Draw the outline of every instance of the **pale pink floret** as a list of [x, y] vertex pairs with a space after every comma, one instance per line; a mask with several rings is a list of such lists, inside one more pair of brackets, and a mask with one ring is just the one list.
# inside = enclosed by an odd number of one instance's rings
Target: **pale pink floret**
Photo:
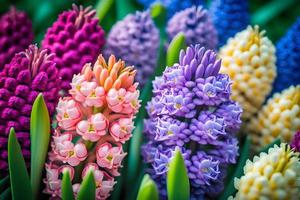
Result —
[[116, 142], [119, 142], [124, 143], [128, 140], [129, 140], [132, 134], [131, 133], [134, 128], [133, 122], [132, 118], [122, 118], [118, 120], [114, 122], [113, 122], [110, 128], [110, 134]]
[[121, 163], [126, 154], [127, 153], [124, 153], [121, 145], [120, 145], [113, 147], [110, 143], [106, 142], [97, 147], [96, 152], [97, 164], [101, 167], [109, 169], [112, 175], [117, 176], [119, 175], [118, 168], [121, 167]]
[[95, 163], [88, 163], [85, 167], [82, 173], [82, 180], [86, 174], [87, 174], [89, 170], [93, 171], [94, 177], [96, 184], [96, 199], [103, 200], [108, 198], [110, 194], [110, 193], [113, 189], [114, 184], [115, 184], [114, 180], [109, 174], [104, 171], [100, 170], [99, 169], [98, 165]]
[[63, 170], [68, 170], [70, 174], [70, 179], [72, 180], [74, 176], [74, 168], [70, 166], [67, 165], [57, 166], [51, 163], [45, 165], [46, 167], [46, 179], [44, 179], [44, 183], [46, 183], [45, 193], [51, 194], [53, 198], [54, 197], [57, 196], [61, 196], [61, 174], [65, 171]]
[[88, 154], [85, 145], [82, 143], [78, 143], [74, 145], [72, 142], [72, 135], [70, 134], [61, 134], [63, 135], [53, 137], [54, 139], [53, 152], [55, 157], [65, 163], [67, 163], [71, 165], [71, 166], [75, 166], [79, 165], [81, 161], [85, 160]]
[[67, 97], [65, 98], [61, 98], [58, 103], [56, 110], [57, 110], [57, 114], [56, 118], [58, 122], [58, 125], [65, 130], [69, 130], [68, 131], [77, 129], [76, 128], [76, 124], [81, 120], [82, 116], [78, 103], [76, 103], [71, 97]]
[[71, 90], [70, 88], [69, 92], [73, 97], [76, 101], [83, 102], [84, 102], [86, 97], [82, 94], [80, 90], [81, 90], [82, 84], [85, 80], [85, 79], [84, 75], [78, 74], [79, 75], [74, 75], [71, 83]]
[[137, 90], [131, 91], [127, 91], [123, 88], [117, 90], [113, 88], [111, 89], [110, 89], [107, 95], [106, 99], [109, 107], [113, 112], [118, 113], [131, 114], [135, 114], [137, 111], [139, 107], [139, 101], [138, 99], [139, 95], [139, 91]]
[[100, 138], [106, 134], [106, 130], [108, 126], [108, 121], [104, 115], [100, 113], [98, 113], [96, 114], [91, 116], [88, 120], [84, 120], [80, 121], [77, 125], [77, 129], [76, 129], [78, 134], [81, 135], [84, 140], [89, 140], [93, 142], [95, 142], [99, 140]]

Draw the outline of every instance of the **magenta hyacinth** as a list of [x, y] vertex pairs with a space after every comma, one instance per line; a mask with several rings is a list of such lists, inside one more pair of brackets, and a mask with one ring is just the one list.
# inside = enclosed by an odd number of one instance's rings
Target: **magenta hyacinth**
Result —
[[12, 57], [17, 53], [26, 49], [28, 45], [32, 43], [33, 39], [33, 34], [32, 25], [30, 20], [27, 16], [25, 12], [17, 11], [13, 6], [9, 11], [0, 17], [0, 72], [4, 67], [4, 65], [9, 63]]
[[0, 166], [1, 174], [3, 175], [7, 173], [7, 141], [10, 128], [14, 127], [17, 136], [21, 145], [25, 159], [28, 163], [30, 160], [30, 137], [29, 133], [30, 123], [30, 116], [33, 103], [38, 94], [42, 93], [45, 99], [47, 107], [51, 116], [55, 110], [55, 106], [59, 98], [58, 94], [60, 81], [57, 77], [58, 70], [57, 70], [55, 62], [53, 60], [54, 54], [47, 54], [47, 50], [40, 50], [34, 45], [30, 45], [28, 49], [15, 55], [9, 64], [8, 63], [0, 74], [0, 117], [1, 115], [0, 124], [0, 148], [1, 152], [0, 157]]
[[42, 47], [50, 50], [51, 53], [55, 53], [54, 61], [57, 63], [57, 67], [59, 70], [59, 76], [62, 80], [62, 89], [66, 92], [70, 87], [69, 83], [71, 82], [73, 75], [79, 73], [85, 63], [94, 62], [99, 54], [104, 44], [104, 32], [99, 24], [99, 20], [95, 16], [96, 11], [91, 9], [91, 7], [83, 8], [82, 6], [78, 7], [73, 4], [73, 10], [66, 11], [59, 15], [58, 20], [48, 29], [44, 39], [42, 42]]
[[[175, 149], [179, 148], [184, 157], [190, 180], [192, 199], [215, 198], [223, 189], [223, 180], [226, 174], [226, 167], [230, 164], [235, 164], [238, 153], [238, 142], [235, 136], [235, 132], [239, 130], [241, 123], [240, 119], [242, 111], [241, 107], [230, 98], [231, 90], [231, 82], [228, 75], [219, 73], [221, 65], [221, 60], [217, 60], [217, 55], [211, 50], [207, 50], [199, 45], [188, 47], [186, 51], [181, 50], [179, 63], [167, 68], [161, 77], [157, 77], [153, 83], [153, 92], [154, 96], [147, 106], [149, 118], [145, 120], [145, 134], [150, 141], [143, 146], [143, 155], [145, 162], [151, 164], [150, 173], [160, 188], [165, 188], [165, 180], [168, 164], [174, 154]], [[163, 200], [165, 193], [165, 189], [160, 190]]]
[[158, 55], [159, 41], [160, 43], [159, 34], [159, 30], [155, 25], [148, 10], [143, 12], [137, 12], [134, 14], [130, 14], [125, 17], [124, 20], [118, 22], [111, 30], [107, 39], [107, 46], [105, 51], [106, 55], [114, 54], [118, 58], [123, 59], [127, 64], [132, 65], [137, 69], [137, 74], [136, 79], [140, 86], [144, 86], [149, 77], [153, 74], [157, 61]]
[[200, 6], [198, 7], [194, 6], [186, 9], [176, 13], [169, 21], [167, 27], [167, 33], [170, 42], [178, 33], [182, 32], [184, 34], [186, 43], [188, 45], [192, 45], [199, 44], [203, 47], [210, 49], [216, 49], [218, 41], [217, 36], [217, 32], [209, 15], [208, 14], [207, 10]]
[[290, 145], [295, 151], [300, 152], [300, 131], [297, 131], [299, 132], [295, 132], [297, 133], [295, 134], [293, 139], [292, 140]]

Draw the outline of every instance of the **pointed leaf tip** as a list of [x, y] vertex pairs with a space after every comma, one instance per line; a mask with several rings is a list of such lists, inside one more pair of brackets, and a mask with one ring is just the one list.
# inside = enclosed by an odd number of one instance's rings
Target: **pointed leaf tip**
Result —
[[30, 128], [31, 150], [31, 182], [34, 196], [37, 198], [39, 193], [42, 176], [42, 173], [46, 159], [50, 138], [50, 119], [47, 107], [42, 94], [40, 93], [35, 100], [33, 104], [30, 121]]
[[167, 187], [168, 199], [171, 200], [189, 200], [190, 196], [190, 186], [189, 179], [187, 174], [187, 170], [185, 166], [184, 160], [179, 150], [177, 149], [176, 148], [175, 153], [169, 165], [169, 169], [167, 173]]
[[62, 200], [74, 200], [74, 196], [72, 186], [70, 175], [69, 171], [67, 170], [65, 170], [64, 172], [63, 170], [62, 186]]
[[155, 183], [150, 177], [147, 173], [146, 175], [144, 175], [143, 179], [140, 186], [137, 198], [137, 200], [158, 200], [159, 198], [158, 191], [157, 187]]
[[33, 199], [32, 195], [32, 191], [29, 176], [26, 167], [25, 161], [22, 154], [21, 148], [16, 136], [15, 132], [13, 128], [11, 128], [10, 131], [8, 141], [8, 162], [9, 166], [10, 182], [11, 187], [12, 198], [16, 200], [19, 199], [27, 200], [31, 200]]
[[96, 196], [95, 194], [96, 192], [96, 186], [94, 178], [93, 171], [90, 170], [86, 175], [83, 180], [82, 182], [78, 193], [77, 200], [95, 200]]
[[179, 59], [179, 55], [181, 50], [185, 48], [186, 44], [185, 43], [185, 37], [183, 33], [181, 32], [174, 37], [169, 46], [167, 52], [167, 66], [172, 66], [176, 63], [178, 63]]

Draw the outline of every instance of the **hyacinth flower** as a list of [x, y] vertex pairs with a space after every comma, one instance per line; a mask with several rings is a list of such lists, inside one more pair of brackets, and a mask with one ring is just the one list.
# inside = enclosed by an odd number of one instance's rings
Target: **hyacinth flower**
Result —
[[137, 83], [133, 83], [136, 72], [132, 66], [125, 66], [125, 62], [121, 60], [117, 61], [114, 55], [110, 56], [107, 63], [101, 54], [93, 66], [89, 63], [84, 66], [81, 73], [74, 75], [71, 83], [70, 96], [61, 98], [56, 108], [58, 125], [52, 138], [51, 149], [46, 166], [46, 173], [47, 175], [45, 180], [46, 188], [44, 192], [50, 194], [53, 198], [57, 198], [61, 197], [61, 185], [62, 171], [69, 170], [72, 181], [74, 194], [76, 195], [80, 187], [80, 183], [77, 178], [83, 178], [89, 170], [93, 171], [96, 184], [96, 199], [106, 199], [116, 183], [114, 177], [120, 175], [119, 168], [122, 167], [122, 161], [126, 154], [123, 150], [122, 145], [130, 139], [133, 128], [133, 120], [139, 108], [139, 90], [137, 90]]
[[276, 62], [278, 75], [274, 82], [273, 92], [279, 92], [284, 89], [290, 87], [288, 86], [300, 84], [299, 74], [300, 68], [300, 37], [299, 39], [300, 31], [300, 18], [298, 18], [295, 24], [288, 31], [285, 36], [282, 37], [276, 45], [276, 52], [277, 60]]
[[177, 13], [168, 21], [167, 28], [167, 32], [169, 41], [171, 41], [178, 33], [182, 32], [185, 37], [185, 41], [187, 45], [198, 44], [206, 48], [211, 49], [216, 49], [218, 41], [217, 34], [216, 30], [206, 9], [200, 6], [199, 7], [193, 6], [194, 7], [187, 8]]
[[243, 106], [243, 120], [247, 121], [260, 109], [266, 98], [271, 91], [272, 85], [276, 75], [276, 68], [275, 63], [276, 59], [275, 54], [275, 48], [270, 40], [265, 35], [265, 31], [260, 31], [258, 26], [253, 27], [249, 26], [243, 31], [236, 34], [235, 37], [229, 39], [226, 45], [220, 49], [219, 57], [222, 59], [222, 63], [221, 72], [228, 74], [233, 81], [232, 88], [232, 98]]
[[299, 152], [300, 152], [300, 131], [297, 131], [294, 136], [290, 144], [291, 148], [295, 149], [293, 150]]
[[151, 17], [149, 11], [145, 11], [143, 12], [137, 12], [134, 14], [130, 14], [126, 16], [123, 20], [116, 23], [113, 27], [109, 34], [107, 39], [107, 43], [105, 51], [106, 55], [114, 54], [117, 58], [122, 58], [127, 64], [135, 66], [137, 70], [136, 80], [139, 82], [140, 86], [144, 86], [148, 78], [153, 74], [157, 61], [158, 55], [159, 41], [160, 43], [159, 35], [159, 31]]
[[275, 93], [267, 102], [258, 113], [258, 116], [251, 119], [251, 120], [247, 125], [247, 133], [249, 133], [255, 145], [255, 148], [261, 148], [273, 142], [276, 138], [280, 138], [282, 142], [290, 143], [296, 131], [300, 129], [300, 85], [296, 86], [292, 86], [285, 90], [280, 93]]
[[234, 36], [237, 33], [245, 29], [250, 23], [250, 18], [248, 5], [248, 1], [246, 0], [212, 0], [210, 6], [209, 11], [212, 18], [213, 23], [215, 26], [217, 30], [218, 38], [218, 46], [223, 46], [229, 38]]
[[91, 9], [91, 7], [83, 8], [82, 6], [78, 7], [74, 4], [72, 10], [66, 11], [60, 14], [56, 22], [48, 29], [42, 42], [42, 47], [49, 50], [56, 55], [54, 60], [57, 64], [57, 68], [59, 69], [59, 76], [62, 80], [62, 89], [66, 91], [71, 88], [69, 84], [72, 79], [73, 75], [80, 72], [85, 63], [94, 62], [99, 54], [104, 44], [104, 32], [99, 24], [99, 20], [95, 16], [96, 11]]
[[226, 174], [226, 167], [230, 164], [235, 163], [238, 153], [238, 142], [235, 136], [235, 132], [239, 130], [241, 123], [240, 117], [242, 112], [241, 107], [230, 98], [231, 90], [231, 82], [228, 75], [219, 73], [221, 65], [221, 60], [216, 59], [217, 55], [211, 50], [207, 50], [199, 45], [188, 47], [186, 51], [181, 50], [180, 54], [179, 63], [167, 68], [161, 77], [157, 77], [153, 83], [153, 92], [154, 96], [147, 106], [149, 118], [145, 120], [145, 134], [149, 141], [142, 148], [142, 154], [145, 162], [151, 164], [148, 172], [157, 183], [160, 190], [160, 194], [164, 200], [166, 194], [165, 187], [166, 172], [168, 171], [168, 165], [174, 154], [175, 149], [179, 148], [184, 158], [190, 181], [192, 199], [207, 198], [213, 198], [223, 190], [223, 180]]
[[260, 153], [260, 155], [253, 158], [253, 161], [248, 160], [244, 168], [244, 175], [239, 179], [235, 179], [235, 187], [238, 191], [234, 198], [231, 197], [230, 199], [242, 200], [259, 199], [279, 199], [298, 200], [300, 197], [300, 190], [298, 181], [300, 177], [300, 168], [299, 153], [293, 152], [288, 144], [283, 143], [279, 146], [275, 145], [274, 147], [269, 149], [267, 153]]
[[204, 5], [204, 1], [202, 0], [139, 0], [137, 1], [146, 7], [146, 8], [150, 8], [153, 4], [158, 3], [160, 3], [167, 8], [167, 12], [168, 18], [170, 18], [177, 12], [185, 9], [194, 5], [198, 6], [199, 5]]
[[17, 11], [15, 7], [11, 7], [11, 9], [0, 17], [0, 71], [3, 69], [5, 64], [8, 64], [15, 54], [24, 50], [32, 43], [33, 39], [33, 33], [31, 21], [28, 17], [25, 12]]
[[29, 48], [22, 52], [15, 54], [10, 63], [6, 65], [0, 75], [0, 143], [1, 154], [0, 157], [0, 166], [1, 174], [6, 175], [8, 167], [7, 162], [7, 141], [10, 128], [14, 128], [17, 136], [22, 148], [24, 157], [28, 165], [29, 164], [30, 158], [30, 137], [29, 133], [30, 127], [30, 116], [33, 103], [38, 94], [43, 93], [50, 116], [54, 115], [55, 107], [59, 98], [58, 92], [59, 92], [60, 81], [57, 77], [58, 71], [56, 67], [56, 63], [53, 61], [54, 55], [52, 54], [48, 54], [47, 50], [40, 50], [34, 45], [30, 45]]

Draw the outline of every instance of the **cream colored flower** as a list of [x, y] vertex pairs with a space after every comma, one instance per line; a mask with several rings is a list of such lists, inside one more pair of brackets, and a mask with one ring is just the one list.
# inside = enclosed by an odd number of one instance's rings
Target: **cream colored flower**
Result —
[[256, 148], [258, 149], [266, 145], [271, 143], [275, 139], [279, 137], [284, 142], [290, 142], [295, 132], [300, 129], [300, 85], [296, 86], [292, 86], [285, 90], [280, 93], [274, 94], [272, 98], [268, 100], [267, 104], [259, 111], [258, 116], [254, 118], [253, 117], [248, 125], [247, 123], [247, 133], [251, 135], [252, 140], [254, 143]]
[[258, 156], [255, 156], [252, 163], [249, 159], [244, 168], [244, 175], [239, 179], [235, 178], [235, 187], [238, 191], [234, 199], [239, 200], [299, 200], [300, 198], [300, 187], [299, 183], [300, 175], [300, 168], [299, 153], [293, 152], [289, 145], [283, 143], [279, 146], [275, 145], [274, 147], [269, 149], [268, 153], [262, 153]]
[[275, 53], [275, 48], [270, 40], [264, 35], [265, 31], [260, 31], [258, 26], [253, 27], [249, 26], [245, 30], [236, 34], [235, 37], [229, 39], [226, 45], [220, 49], [219, 57], [222, 58], [222, 63], [221, 72], [229, 74], [230, 77], [233, 82], [232, 89], [232, 98], [237, 101], [242, 105], [244, 110], [243, 117], [244, 121], [250, 119], [253, 114], [255, 114], [262, 105], [266, 97], [270, 93], [276, 74], [276, 69], [275, 64], [276, 60]]

